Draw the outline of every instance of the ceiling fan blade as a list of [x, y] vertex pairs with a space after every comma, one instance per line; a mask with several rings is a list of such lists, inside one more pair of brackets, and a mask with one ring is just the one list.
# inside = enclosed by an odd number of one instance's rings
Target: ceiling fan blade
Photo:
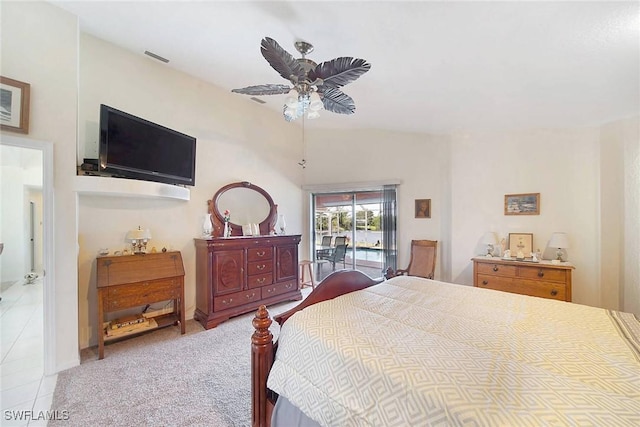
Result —
[[332, 87], [321, 86], [318, 91], [321, 95], [325, 110], [341, 114], [351, 114], [355, 113], [355, 104], [352, 98], [340, 90]]
[[287, 85], [273, 84], [267, 84], [261, 85], [249, 86], [244, 88], [236, 89], [232, 89], [232, 92], [237, 93], [249, 95], [268, 95], [287, 94], [291, 89], [291, 87]]
[[284, 78], [296, 82], [305, 78], [306, 74], [304, 69], [296, 59], [279, 45], [276, 41], [266, 36], [261, 43], [261, 52], [263, 56], [272, 67]]
[[309, 72], [309, 80], [313, 81], [319, 78], [323, 80], [323, 85], [338, 88], [356, 80], [370, 69], [371, 65], [363, 59], [348, 57], [340, 57], [318, 64], [314, 69]]

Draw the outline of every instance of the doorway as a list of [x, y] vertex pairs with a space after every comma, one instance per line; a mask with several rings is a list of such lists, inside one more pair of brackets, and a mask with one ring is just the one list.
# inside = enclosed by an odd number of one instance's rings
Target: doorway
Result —
[[1, 193], [0, 224], [0, 239], [3, 249], [0, 259], [0, 314], [3, 323], [2, 334], [3, 349], [1, 353], [3, 372], [15, 365], [31, 364], [34, 369], [30, 370], [30, 375], [49, 375], [55, 373], [55, 342], [53, 260], [53, 146], [49, 143], [1, 134], [0, 143], [0, 189]]
[[[396, 268], [395, 258], [396, 252], [395, 229], [395, 185], [391, 188], [366, 191], [351, 191], [313, 194], [313, 231], [314, 257], [317, 267], [318, 280], [321, 280], [333, 271], [340, 269], [356, 269], [372, 277], [381, 277], [387, 267]], [[346, 248], [339, 247], [344, 241]]]

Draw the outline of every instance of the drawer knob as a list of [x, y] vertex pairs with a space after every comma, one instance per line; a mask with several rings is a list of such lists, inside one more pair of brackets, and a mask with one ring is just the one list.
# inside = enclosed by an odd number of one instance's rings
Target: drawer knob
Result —
[[537, 273], [538, 277], [542, 277], [540, 278], [544, 277], [544, 273], [542, 269], [539, 269], [538, 274]]
[[262, 252], [258, 252], [257, 255], [257, 256], [261, 257], [265, 255], [265, 251], [260, 251]]
[[493, 270], [495, 272], [497, 272], [499, 269], [497, 265], [494, 265]]
[[556, 296], [558, 293], [559, 292], [555, 289], [554, 288], [551, 292], [552, 297], [553, 296]]
[[259, 284], [263, 284], [265, 282], [266, 278], [262, 277], [264, 278], [261, 278], [257, 279], [257, 281]]
[[482, 283], [482, 285], [488, 285], [488, 281], [487, 280], [483, 280]]
[[275, 291], [275, 288], [271, 288], [267, 289], [268, 294], [269, 293], [273, 293], [271, 292]]
[[289, 289], [292, 287], [292, 284], [290, 283], [285, 286], [288, 290]]
[[233, 302], [233, 299], [231, 298], [230, 297], [229, 301], [225, 300], [222, 301], [223, 304], [227, 305]]
[[251, 299], [251, 298], [255, 297], [255, 292], [253, 292], [253, 293], [249, 295], [250, 294], [247, 294], [245, 295], [247, 299]]
[[257, 268], [258, 270], [262, 270], [266, 268], [266, 265], [262, 264], [263, 265], [258, 265]]

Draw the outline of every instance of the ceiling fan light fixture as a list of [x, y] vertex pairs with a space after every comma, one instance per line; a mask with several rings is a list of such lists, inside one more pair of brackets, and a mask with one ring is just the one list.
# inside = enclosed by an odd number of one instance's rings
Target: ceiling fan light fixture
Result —
[[290, 108], [296, 108], [298, 104], [299, 94], [297, 90], [293, 89], [289, 92], [289, 93], [285, 99], [285, 105]]
[[318, 93], [314, 91], [310, 94], [309, 99], [309, 109], [316, 112], [322, 109], [323, 108], [323, 104], [321, 99]]
[[299, 117], [298, 110], [296, 107], [290, 107], [286, 105], [285, 105], [283, 109], [283, 115], [286, 121], [290, 122], [294, 120]]
[[[261, 43], [261, 54], [278, 74], [289, 82], [292, 86], [281, 84], [266, 84], [250, 86], [232, 90], [232, 92], [255, 96], [287, 94], [283, 110], [284, 120], [291, 121], [310, 113], [325, 110], [340, 114], [355, 114], [355, 104], [352, 98], [340, 90], [343, 86], [356, 80], [370, 69], [371, 65], [364, 59], [349, 57], [340, 57], [318, 64], [304, 56], [313, 51], [313, 45], [304, 41], [299, 41], [295, 43], [296, 50], [301, 54], [303, 58], [295, 58], [270, 37], [264, 37]], [[320, 114], [312, 114], [314, 118]]]

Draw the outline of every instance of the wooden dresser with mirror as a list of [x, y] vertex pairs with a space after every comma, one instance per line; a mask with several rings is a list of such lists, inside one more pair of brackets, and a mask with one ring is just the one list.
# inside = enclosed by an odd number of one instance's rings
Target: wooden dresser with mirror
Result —
[[[298, 284], [298, 247], [301, 235], [272, 235], [277, 217], [277, 208], [268, 192], [250, 182], [238, 182], [222, 187], [208, 203], [214, 229], [212, 237], [195, 239], [196, 253], [196, 308], [194, 317], [206, 329], [212, 328], [232, 317], [255, 310], [261, 305], [269, 305], [284, 301], [302, 299]], [[260, 235], [242, 236], [242, 226], [246, 223], [255, 223], [259, 225]], [[222, 237], [225, 210], [230, 211], [230, 223], [231, 237]]]

